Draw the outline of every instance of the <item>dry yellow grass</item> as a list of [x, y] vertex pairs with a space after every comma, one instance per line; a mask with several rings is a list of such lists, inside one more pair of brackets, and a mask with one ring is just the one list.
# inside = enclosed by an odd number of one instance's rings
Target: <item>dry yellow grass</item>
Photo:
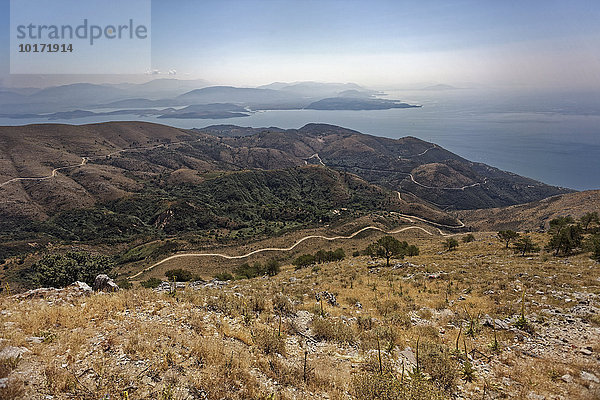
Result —
[[[368, 257], [348, 257], [344, 260], [298, 270], [286, 265], [277, 277], [234, 281], [222, 289], [180, 290], [174, 295], [138, 288], [113, 294], [98, 294], [49, 305], [46, 299], [19, 301], [11, 297], [1, 298], [0, 349], [9, 346], [29, 348], [10, 375], [10, 387], [22, 389], [19, 396], [2, 391], [0, 398], [63, 399], [279, 399], [346, 398], [423, 399], [446, 398], [549, 398], [582, 399], [599, 398], [599, 386], [584, 373], [600, 375], [600, 328], [593, 311], [600, 307], [600, 269], [585, 254], [560, 259], [543, 253], [522, 258], [508, 250], [490, 233], [476, 233], [474, 243], [463, 243], [453, 252], [442, 252], [442, 238], [414, 235], [408, 240], [419, 245], [422, 253], [396, 268], [369, 265]], [[336, 294], [338, 307], [315, 301], [315, 293], [326, 291]], [[483, 325], [487, 315], [508, 325], [508, 329]], [[514, 328], [522, 309], [529, 324], [528, 330]], [[374, 237], [348, 245], [361, 247]], [[548, 239], [540, 233], [533, 237], [540, 243]], [[419, 372], [411, 361], [411, 356], [419, 359]], [[32, 342], [33, 337], [44, 337], [41, 343]]]

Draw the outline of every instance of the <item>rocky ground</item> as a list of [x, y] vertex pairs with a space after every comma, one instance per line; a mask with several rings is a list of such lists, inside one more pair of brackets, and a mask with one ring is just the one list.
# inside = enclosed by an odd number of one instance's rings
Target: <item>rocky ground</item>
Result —
[[95, 292], [81, 282], [63, 290], [45, 289], [20, 295], [5, 294], [0, 301], [0, 399], [350, 399], [449, 399], [600, 399], [600, 267], [584, 255], [558, 259], [547, 254], [520, 257], [507, 250], [490, 234], [480, 233], [474, 243], [462, 243], [457, 250], [443, 253], [436, 239], [420, 239], [421, 254], [388, 267], [364, 257], [348, 257], [342, 261], [296, 270], [289, 265], [278, 276], [226, 282], [165, 283], [155, 290], [138, 288], [111, 293]]

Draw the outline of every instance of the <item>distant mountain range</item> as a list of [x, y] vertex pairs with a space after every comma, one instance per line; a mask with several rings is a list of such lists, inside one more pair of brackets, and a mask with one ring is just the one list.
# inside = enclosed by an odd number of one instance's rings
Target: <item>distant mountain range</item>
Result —
[[[299, 82], [290, 84], [276, 83], [255, 88], [243, 88], [228, 86], [209, 86], [203, 80], [187, 81], [172, 79], [160, 79], [141, 84], [101, 85], [82, 83], [52, 87], [33, 91], [29, 90], [21, 92], [9, 89], [0, 90], [1, 117], [16, 119], [34, 118], [59, 119], [68, 119], [119, 114], [144, 115], [156, 115], [162, 118], [224, 118], [245, 116], [250, 114], [239, 112], [240, 107], [248, 111], [284, 109], [359, 110], [405, 108], [411, 106], [399, 101], [377, 98], [381, 93], [350, 83], [341, 84], [333, 83]], [[167, 108], [190, 106], [204, 109], [196, 114], [185, 113], [160, 112]], [[221, 104], [217, 112], [210, 112], [203, 106]]]

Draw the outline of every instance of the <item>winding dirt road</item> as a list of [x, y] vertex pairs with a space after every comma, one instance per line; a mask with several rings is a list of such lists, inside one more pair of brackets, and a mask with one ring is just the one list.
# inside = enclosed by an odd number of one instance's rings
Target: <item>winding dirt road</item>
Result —
[[[290, 251], [305, 241], [312, 239], [319, 239], [328, 241], [332, 241], [344, 239], [351, 239], [363, 232], [369, 230], [374, 230], [382, 232], [386, 234], [395, 234], [414, 229], [422, 231], [432, 237], [434, 234], [419, 226], [411, 226], [392, 231], [387, 231], [375, 226], [368, 226], [360, 229], [348, 236], [338, 236], [330, 237], [319, 235], [310, 235], [302, 238], [289, 247], [285, 248], [261, 248], [242, 255], [233, 256], [219, 253], [185, 253], [173, 255], [166, 258], [148, 267], [129, 277], [128, 279], [133, 279], [157, 266], [174, 259], [185, 257], [218, 257], [228, 259], [242, 259], [262, 252], [279, 251], [281, 252]], [[445, 236], [452, 236], [450, 235], [442, 234]]]
[[57, 173], [62, 170], [73, 168], [80, 167], [86, 164], [90, 159], [86, 157], [82, 157], [82, 160], [80, 164], [78, 164], [67, 166], [56, 168], [52, 170], [50, 175], [43, 177], [23, 177], [13, 178], [5, 182], [0, 184], [0, 188], [11, 183], [19, 181], [36, 180], [38, 181], [50, 179], [56, 177]]
[[[363, 232], [369, 230], [373, 230], [382, 232], [386, 234], [395, 234], [414, 229], [419, 230], [431, 236], [435, 235], [421, 226], [411, 226], [392, 231], [387, 231], [375, 226], [368, 226], [360, 229], [348, 236], [338, 236], [330, 237], [319, 235], [310, 235], [302, 238], [289, 247], [285, 248], [261, 248], [242, 255], [230, 255], [218, 253], [186, 253], [170, 256], [148, 267], [129, 277], [128, 279], [133, 279], [150, 270], [157, 266], [174, 259], [185, 257], [218, 257], [228, 259], [243, 259], [262, 252], [281, 251], [281, 252], [290, 251], [305, 241], [312, 239], [317, 239], [331, 241], [347, 239], [351, 239]], [[152, 146], [122, 149], [115, 151], [104, 156], [100, 156], [92, 158], [83, 156], [80, 164], [61, 167], [53, 169], [50, 175], [43, 177], [23, 177], [13, 178], [0, 184], [0, 188], [16, 181], [36, 180], [40, 181], [50, 179], [56, 177], [57, 173], [62, 170], [84, 166], [91, 160], [113, 156], [125, 152], [151, 149], [189, 143], [185, 141], [177, 142]], [[449, 225], [441, 224], [415, 216], [399, 213], [393, 213], [405, 219], [411, 223], [415, 223], [415, 220], [435, 226], [438, 232], [442, 236], [452, 236], [457, 234], [445, 234], [439, 227], [454, 229], [465, 227], [464, 223], [458, 219], [460, 225]], [[480, 185], [479, 183], [458, 188], [447, 188], [431, 187], [421, 184], [414, 180], [413, 174], [405, 173], [410, 176], [411, 180], [415, 183], [426, 188], [434, 189], [463, 190], [468, 187]], [[317, 153], [308, 158], [317, 158], [322, 166], [326, 166]], [[420, 156], [438, 146], [434, 146], [412, 157]], [[397, 192], [399, 200], [402, 200], [399, 192]]]

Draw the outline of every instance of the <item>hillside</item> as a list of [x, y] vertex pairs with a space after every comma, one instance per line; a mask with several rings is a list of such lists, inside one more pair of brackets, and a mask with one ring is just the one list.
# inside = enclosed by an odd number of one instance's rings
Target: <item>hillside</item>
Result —
[[[585, 255], [557, 259], [546, 254], [521, 257], [505, 250], [493, 233], [475, 233], [475, 241], [461, 245], [455, 251], [441, 252], [440, 238], [417, 234], [397, 235], [418, 245], [422, 252], [387, 269], [385, 263], [360, 256], [299, 269], [284, 264], [279, 275], [227, 282], [205, 281], [178, 284], [174, 292], [165, 281], [159, 291], [137, 287], [115, 293], [94, 293], [81, 284], [62, 290], [44, 289], [14, 296], [4, 293], [0, 296], [1, 374], [0, 399], [120, 399], [351, 399], [362, 400], [385, 399], [596, 399], [599, 395], [600, 274], [596, 264]], [[546, 234], [533, 235], [538, 243], [548, 239]]]
[[[342, 224], [368, 215], [385, 217], [397, 212], [432, 224], [437, 228], [455, 231], [463, 228], [462, 223], [442, 205], [454, 204], [456, 208], [471, 208], [512, 204], [539, 199], [566, 191], [482, 165], [472, 163], [433, 144], [409, 137], [396, 140], [372, 136], [330, 125], [311, 124], [299, 129], [283, 130], [276, 128], [259, 129], [219, 126], [198, 130], [184, 130], [162, 125], [138, 122], [116, 122], [81, 126], [63, 125], [36, 125], [0, 128], [0, 262], [18, 256], [20, 260], [42, 248], [80, 243], [89, 246], [104, 246], [111, 255], [123, 254], [135, 247], [158, 240], [174, 238], [182, 241], [181, 245], [152, 256], [150, 261], [181, 248], [191, 250], [219, 245], [260, 240], [295, 230]], [[24, 268], [36, 259], [23, 263], [12, 263], [13, 268]], [[140, 261], [125, 256], [123, 263]]]
[[[184, 130], [156, 124], [136, 122], [116, 122], [81, 126], [61, 125], [35, 125], [0, 128], [0, 186], [7, 201], [2, 203], [0, 210], [5, 213], [43, 219], [54, 212], [90, 206], [139, 192], [149, 179], [175, 180], [213, 171], [231, 171], [249, 169], [283, 169], [314, 163], [356, 174], [367, 181], [389, 189], [409, 193], [443, 208], [466, 209], [503, 206], [538, 200], [567, 191], [480, 164], [470, 162], [433, 144], [409, 137], [396, 140], [372, 136], [330, 125], [310, 124], [297, 130], [239, 128], [230, 126], [210, 127], [205, 130]], [[53, 179], [33, 179], [13, 180], [19, 177], [51, 177], [55, 168], [62, 168]], [[214, 136], [237, 136], [242, 130], [244, 137], [236, 138]]]
[[580, 218], [584, 213], [597, 211], [600, 204], [600, 190], [587, 191], [550, 197], [539, 201], [506, 207], [463, 211], [459, 212], [460, 218], [468, 225], [478, 230], [493, 231], [510, 229], [518, 231], [548, 229], [548, 222], [556, 217], [570, 215], [575, 218]]

